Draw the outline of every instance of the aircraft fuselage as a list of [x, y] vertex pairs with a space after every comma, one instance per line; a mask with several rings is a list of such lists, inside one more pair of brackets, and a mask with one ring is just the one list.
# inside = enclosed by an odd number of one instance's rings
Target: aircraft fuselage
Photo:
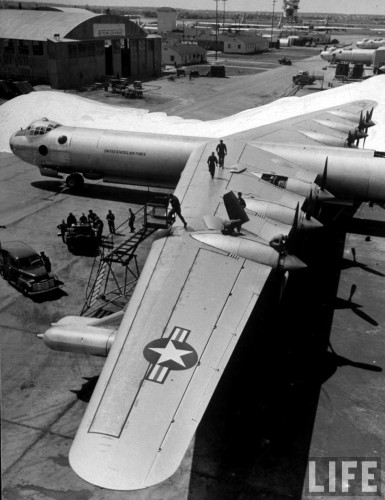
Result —
[[347, 61], [357, 63], [361, 63], [367, 65], [373, 64], [374, 54], [375, 56], [375, 50], [367, 49], [349, 49], [351, 50], [343, 49], [336, 49], [330, 51], [326, 50], [321, 52], [321, 58], [327, 61]]
[[196, 145], [205, 141], [204, 139], [156, 134], [151, 134], [65, 126], [61, 125], [43, 134], [29, 134], [30, 129], [17, 132], [11, 137], [10, 143], [12, 152], [26, 162], [38, 166], [43, 176], [58, 177], [59, 173], [70, 174], [75, 172], [82, 173], [87, 179], [102, 179], [107, 182], [111, 182], [170, 187], [174, 187], [178, 181], [180, 173], [192, 150]]
[[[127, 132], [121, 131], [61, 126], [45, 119], [36, 122], [26, 129], [16, 132], [11, 138], [10, 143], [13, 153], [24, 161], [38, 166], [42, 174], [51, 177], [59, 177], [59, 173], [71, 174], [80, 172], [88, 179], [102, 179], [108, 182], [112, 182], [152, 186], [175, 187], [191, 153], [200, 144], [213, 140], [209, 138]], [[326, 158], [328, 158], [328, 173], [325, 188], [336, 197], [344, 200], [385, 202], [385, 159], [383, 154], [370, 150], [340, 147], [287, 145], [255, 142], [255, 146], [287, 160], [306, 170], [315, 172], [322, 177]], [[257, 172], [272, 172], [273, 166], [264, 166], [264, 170], [258, 170], [258, 157], [253, 170]]]

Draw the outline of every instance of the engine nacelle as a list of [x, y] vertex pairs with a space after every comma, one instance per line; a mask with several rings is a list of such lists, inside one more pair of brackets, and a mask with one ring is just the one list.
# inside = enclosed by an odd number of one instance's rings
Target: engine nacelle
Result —
[[[245, 198], [246, 205], [246, 209], [252, 212], [254, 212], [268, 218], [291, 226], [293, 223], [296, 211], [293, 209], [284, 205], [264, 200], [252, 198]], [[300, 229], [312, 229], [322, 227], [321, 223], [312, 217], [307, 220], [306, 215], [303, 211], [300, 211], [298, 224]]]
[[96, 327], [89, 325], [79, 325], [58, 323], [49, 328], [45, 333], [37, 336], [43, 339], [46, 346], [54, 350], [94, 355], [106, 357], [115, 339], [117, 331], [105, 328]]
[[279, 268], [285, 271], [296, 270], [306, 268], [305, 264], [293, 255], [289, 255], [281, 256], [280, 253], [270, 246], [261, 242], [240, 237], [228, 236], [216, 233], [196, 233], [191, 234], [191, 237], [208, 245], [224, 251], [255, 262], [269, 266], [275, 269]]
[[335, 197], [329, 192], [325, 190], [321, 190], [317, 183], [304, 181], [300, 179], [269, 173], [252, 173], [256, 176], [262, 180], [282, 189], [286, 189], [286, 190], [304, 197], [308, 197], [311, 191], [313, 192], [313, 196], [318, 198], [319, 201], [324, 201], [329, 200]]

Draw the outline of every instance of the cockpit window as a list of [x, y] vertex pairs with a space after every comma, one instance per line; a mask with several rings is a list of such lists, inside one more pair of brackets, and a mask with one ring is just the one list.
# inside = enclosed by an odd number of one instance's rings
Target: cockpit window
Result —
[[16, 136], [32, 136], [43, 135], [52, 130], [57, 128], [61, 126], [61, 125], [55, 122], [51, 122], [47, 120], [39, 120], [29, 125], [26, 129], [22, 129], [16, 133]]

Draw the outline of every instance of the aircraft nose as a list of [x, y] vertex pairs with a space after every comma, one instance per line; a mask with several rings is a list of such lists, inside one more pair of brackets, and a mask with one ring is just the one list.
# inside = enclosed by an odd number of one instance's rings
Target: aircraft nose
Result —
[[9, 143], [11, 152], [25, 162], [29, 163], [33, 160], [33, 156], [32, 152], [33, 152], [31, 145], [27, 139], [23, 130], [14, 133], [10, 138]]
[[11, 151], [14, 152], [16, 148], [16, 141], [17, 141], [16, 137], [16, 133], [13, 133], [11, 137], [9, 142]]

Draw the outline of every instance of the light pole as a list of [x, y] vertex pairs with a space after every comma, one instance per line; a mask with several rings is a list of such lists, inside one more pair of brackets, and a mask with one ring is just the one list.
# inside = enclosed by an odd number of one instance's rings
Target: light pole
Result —
[[223, 2], [223, 27], [225, 30], [225, 9], [226, 1], [228, 0], [222, 0]]
[[272, 14], [271, 31], [271, 42], [272, 44], [273, 33], [274, 17], [274, 12], [276, 0], [273, 0], [273, 10]]
[[218, 37], [218, 4], [219, 0], [214, 0], [216, 3], [216, 20], [215, 37], [215, 59], [217, 62], [217, 55]]

